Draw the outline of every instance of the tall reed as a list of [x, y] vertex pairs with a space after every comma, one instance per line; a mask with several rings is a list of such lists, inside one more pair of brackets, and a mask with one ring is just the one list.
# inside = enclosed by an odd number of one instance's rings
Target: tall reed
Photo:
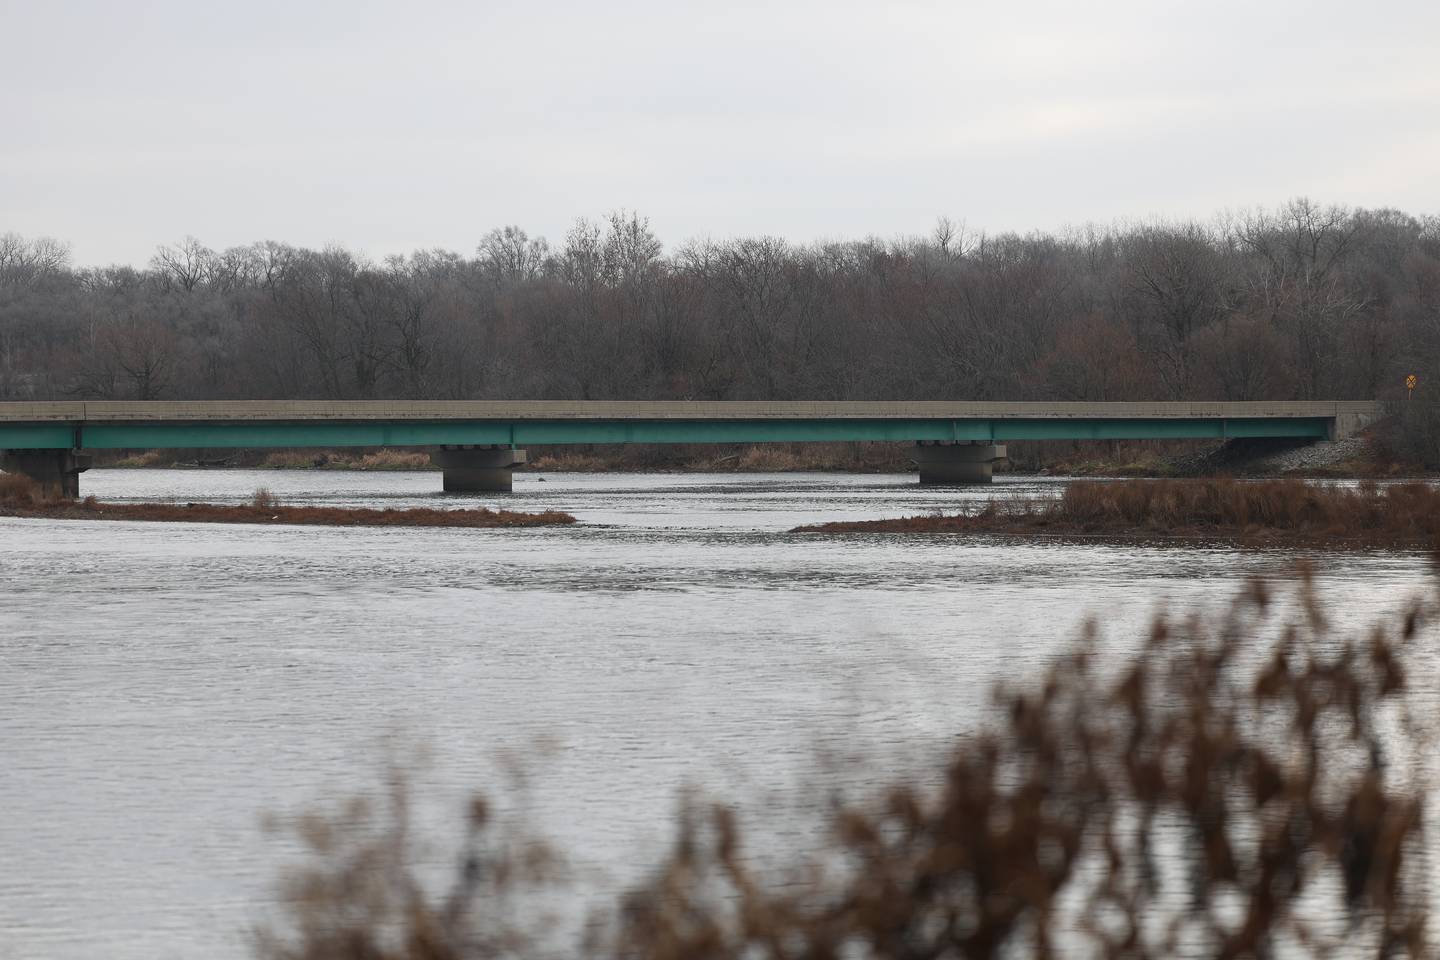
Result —
[[29, 505], [42, 499], [41, 491], [35, 482], [22, 473], [0, 473], [0, 504], [19, 505]]

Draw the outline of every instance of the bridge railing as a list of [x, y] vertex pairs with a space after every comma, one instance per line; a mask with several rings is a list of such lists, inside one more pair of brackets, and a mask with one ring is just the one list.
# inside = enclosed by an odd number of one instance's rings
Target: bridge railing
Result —
[[224, 401], [102, 401], [0, 402], [0, 422], [278, 421], [341, 420], [389, 421], [430, 420], [522, 421], [527, 420], [819, 420], [842, 419], [879, 420], [936, 420], [1079, 419], [1083, 420], [1333, 418], [1346, 416], [1378, 418], [1383, 411], [1377, 401], [1187, 401], [1123, 402], [858, 401], [578, 401], [570, 400], [496, 401], [297, 400], [230, 400]]

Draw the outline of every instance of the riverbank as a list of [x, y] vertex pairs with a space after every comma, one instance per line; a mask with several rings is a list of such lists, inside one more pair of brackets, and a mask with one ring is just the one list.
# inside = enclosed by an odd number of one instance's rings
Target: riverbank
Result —
[[[1117, 441], [1023, 442], [1007, 444], [1009, 459], [996, 464], [997, 474], [1154, 478], [1225, 476], [1384, 479], [1426, 475], [1426, 471], [1397, 461], [1366, 436], [1330, 443], [1301, 443], [1277, 439], [1214, 441]], [[742, 445], [641, 445], [529, 447], [529, 461], [518, 472], [564, 473], [575, 472], [626, 473], [666, 472], [747, 473], [821, 472], [904, 473], [916, 470], [907, 444], [873, 442], [838, 442]], [[409, 449], [347, 450], [256, 450], [149, 450], [95, 463], [96, 468], [228, 468], [297, 470], [435, 471], [428, 452]]]
[[1252, 438], [1217, 441], [1095, 441], [1065, 445], [1053, 443], [1012, 444], [1009, 471], [1022, 474], [1120, 478], [1294, 477], [1320, 479], [1394, 479], [1430, 475], [1424, 468], [1397, 460], [1370, 436], [1359, 435], [1332, 442], [1311, 442], [1282, 438]]
[[227, 468], [297, 470], [430, 471], [437, 470], [427, 452], [383, 448], [378, 450], [357, 452], [334, 450], [238, 450], [222, 456], [206, 455], [204, 451], [149, 450], [94, 464], [98, 468], [140, 469], [145, 468], [172, 469], [223, 469]]
[[389, 508], [383, 509], [293, 506], [282, 505], [267, 490], [258, 490], [251, 504], [221, 505], [206, 503], [122, 503], [100, 502], [93, 497], [77, 500], [45, 498], [27, 478], [0, 474], [0, 516], [34, 519], [89, 520], [327, 526], [496, 528], [555, 526], [576, 523], [574, 516], [558, 511], [527, 513], [483, 508], [473, 509]]
[[976, 513], [941, 514], [884, 520], [831, 522], [797, 527], [795, 533], [949, 533], [1041, 537], [1111, 538], [1118, 541], [1230, 543], [1249, 546], [1284, 546], [1335, 549], [1429, 547], [1440, 540], [1440, 489], [1424, 483], [1373, 484], [1341, 487], [1308, 484], [1298, 479], [1250, 481], [1212, 479], [1208, 480], [1131, 480], [1071, 483], [1057, 498], [991, 499]]
[[[833, 443], [736, 445], [711, 445], [695, 444], [529, 447], [529, 462], [517, 468], [517, 472], [571, 473], [576, 472], [635, 473], [664, 472], [815, 472], [902, 473], [914, 469], [905, 446], [891, 443]], [[165, 469], [228, 468], [294, 470], [437, 471], [428, 452], [408, 449], [350, 450], [237, 450], [218, 455], [213, 451], [155, 449], [97, 462], [95, 468], [156, 468]]]

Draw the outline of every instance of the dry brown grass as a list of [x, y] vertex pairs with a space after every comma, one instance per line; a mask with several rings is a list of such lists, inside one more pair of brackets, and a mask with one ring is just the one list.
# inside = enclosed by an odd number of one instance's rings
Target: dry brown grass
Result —
[[660, 470], [686, 472], [782, 472], [807, 471], [905, 472], [910, 466], [903, 447], [892, 443], [870, 442], [831, 443], [773, 443], [746, 445], [664, 444], [657, 445], [631, 444], [575, 450], [539, 447], [531, 450], [532, 457], [526, 469], [557, 472], [639, 472]]
[[198, 503], [173, 504], [157, 503], [124, 504], [98, 502], [92, 496], [82, 501], [9, 501], [0, 499], [0, 515], [55, 519], [116, 520], [172, 522], [251, 523], [286, 525], [485, 528], [554, 526], [577, 522], [572, 515], [556, 511], [529, 513], [486, 509], [369, 509], [280, 505], [266, 489], [260, 488], [250, 504], [232, 506]]
[[1133, 480], [1109, 482], [1080, 481], [1069, 484], [1058, 499], [992, 499], [979, 513], [912, 517], [892, 520], [826, 523], [798, 528], [796, 532], [949, 532], [1111, 536], [1123, 538], [1183, 537], [1261, 543], [1288, 543], [1321, 546], [1428, 546], [1440, 537], [1440, 488], [1419, 482], [1384, 485], [1367, 482], [1352, 486], [1317, 485], [1294, 479], [1249, 481], [1213, 480]]
[[614, 467], [613, 462], [596, 455], [572, 453], [542, 455], [529, 462], [528, 468], [535, 471], [560, 472], [601, 472]]
[[428, 453], [412, 451], [382, 449], [365, 455], [357, 460], [351, 460], [348, 469], [385, 471], [416, 470], [437, 470]]
[[0, 473], [0, 505], [29, 505], [44, 500], [42, 492], [37, 484], [27, 476], [17, 473]]
[[0, 515], [32, 518], [227, 523], [257, 523], [287, 525], [449, 527], [478, 528], [551, 526], [576, 523], [575, 516], [555, 510], [532, 513], [484, 509], [380, 509], [292, 506], [283, 506], [267, 487], [258, 487], [249, 504], [234, 506], [199, 503], [103, 503], [91, 496], [78, 501], [48, 497], [34, 481], [22, 474], [0, 473]]
[[867, 472], [879, 471], [904, 472], [909, 468], [908, 449], [894, 444], [863, 442], [829, 443], [769, 443], [749, 446], [738, 455], [704, 465], [703, 469], [732, 469], [742, 472], [848, 471]]
[[766, 444], [749, 447], [738, 457], [734, 464], [735, 468], [744, 471], [767, 472], [788, 472], [816, 468], [823, 462], [814, 457], [805, 457], [795, 450], [784, 446]]
[[116, 460], [108, 466], [119, 468], [144, 468], [170, 466], [174, 461], [174, 450], [153, 449]]
[[268, 453], [258, 466], [262, 469], [312, 469], [325, 466], [328, 461], [327, 457], [308, 452], [289, 450], [280, 450]]
[[310, 469], [387, 471], [436, 470], [428, 453], [410, 450], [395, 450], [386, 448], [360, 455], [324, 451], [282, 450], [269, 452], [258, 465], [261, 469]]
[[[788, 870], [764, 873], [747, 854], [740, 820], [730, 807], [691, 805], [670, 854], [609, 913], [597, 919], [576, 956], [678, 960], [837, 960], [841, 958], [1146, 957], [1390, 956], [1428, 957], [1424, 805], [1425, 691], [1410, 695], [1406, 669], [1413, 650], [1433, 641], [1434, 602], [1417, 603], [1362, 638], [1333, 638], [1306, 579], [1292, 620], [1277, 623], [1267, 588], [1253, 583], [1222, 618], [1157, 622], [1130, 661], [1102, 670], [1093, 634], [1053, 665], [1037, 685], [995, 691], [997, 722], [958, 741], [937, 787], [898, 781], [869, 802], [835, 802], [823, 845], [796, 854]], [[383, 831], [344, 832], [355, 807], [302, 823], [313, 859], [285, 882], [287, 918], [258, 941], [261, 960], [422, 960], [569, 955], [541, 949], [512, 923], [512, 899], [545, 874], [485, 833], [488, 806], [479, 802], [453, 880], [437, 895], [416, 880], [403, 816]]]

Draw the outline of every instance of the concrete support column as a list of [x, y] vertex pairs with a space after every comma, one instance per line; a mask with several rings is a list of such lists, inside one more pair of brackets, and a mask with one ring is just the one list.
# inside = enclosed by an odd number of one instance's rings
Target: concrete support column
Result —
[[918, 463], [920, 483], [928, 485], [959, 485], [991, 482], [994, 462], [1006, 456], [1005, 445], [979, 442], [965, 443], [935, 442], [920, 441], [914, 448], [912, 458]]
[[0, 464], [5, 471], [23, 474], [31, 479], [50, 495], [73, 499], [79, 497], [79, 474], [90, 468], [92, 456], [74, 450], [60, 449], [11, 449], [0, 456]]
[[461, 446], [446, 446], [432, 453], [432, 460], [443, 472], [443, 490], [447, 492], [511, 492], [513, 467], [526, 463], [526, 451], [507, 447]]

